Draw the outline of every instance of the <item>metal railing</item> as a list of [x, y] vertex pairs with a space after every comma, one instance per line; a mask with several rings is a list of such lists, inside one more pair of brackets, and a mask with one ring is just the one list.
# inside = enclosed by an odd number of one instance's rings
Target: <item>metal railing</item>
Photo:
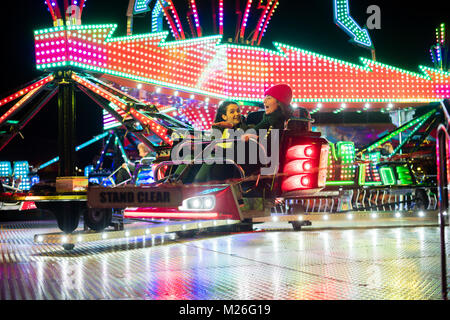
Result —
[[439, 205], [440, 236], [441, 258], [441, 284], [442, 296], [444, 300], [448, 299], [447, 268], [445, 239], [446, 223], [446, 214], [448, 213], [449, 203], [449, 197], [448, 190], [450, 170], [450, 159], [449, 155], [450, 147], [450, 136], [448, 132], [450, 124], [450, 116], [447, 110], [445, 103], [441, 102], [443, 112], [445, 121], [438, 126], [437, 133], [436, 150], [437, 172], [438, 195]]

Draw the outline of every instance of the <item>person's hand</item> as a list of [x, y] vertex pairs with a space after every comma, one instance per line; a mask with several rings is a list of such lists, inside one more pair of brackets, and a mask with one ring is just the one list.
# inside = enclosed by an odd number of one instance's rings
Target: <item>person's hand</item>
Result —
[[121, 167], [124, 169], [128, 169], [128, 167], [127, 163], [123, 163]]
[[212, 126], [216, 126], [225, 128], [229, 128], [229, 129], [233, 128], [233, 124], [232, 124], [228, 122], [223, 121], [221, 122], [213, 123]]
[[253, 139], [257, 140], [258, 138], [258, 136], [254, 134], [245, 134], [241, 136], [241, 140], [245, 142], [247, 142], [251, 139]]

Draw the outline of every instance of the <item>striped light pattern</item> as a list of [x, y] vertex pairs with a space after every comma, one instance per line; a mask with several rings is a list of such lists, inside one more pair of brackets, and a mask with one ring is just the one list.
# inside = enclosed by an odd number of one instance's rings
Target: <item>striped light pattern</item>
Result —
[[361, 57], [361, 64], [355, 64], [322, 55], [279, 43], [274, 43], [276, 50], [271, 50], [258, 47], [229, 44], [220, 44], [222, 36], [212, 36], [172, 42], [166, 42], [167, 32], [113, 38], [112, 35], [117, 25], [94, 25], [89, 26], [72, 26], [35, 31], [37, 69], [50, 69], [63, 65], [69, 65], [141, 83], [155, 85], [176, 90], [181, 90], [222, 100], [231, 99], [246, 101], [262, 101], [265, 89], [276, 83], [288, 83], [293, 87], [295, 103], [302, 102], [306, 108], [314, 109], [319, 102], [326, 108], [336, 108], [342, 104], [370, 103], [372, 108], [381, 108], [378, 104], [396, 103], [396, 107], [403, 107], [399, 104], [435, 102], [450, 97], [450, 73], [422, 66], [419, 74], [367, 59]]
[[0, 117], [0, 125], [5, 121], [11, 116], [19, 110], [23, 105], [25, 103], [32, 97], [34, 96], [34, 94], [43, 86], [40, 86], [36, 88], [27, 93], [24, 97], [11, 108], [5, 113]]
[[18, 98], [19, 98], [33, 90], [37, 89], [37, 88], [41, 87], [54, 79], [54, 75], [50, 75], [30, 85], [11, 95], [5, 98], [0, 100], [0, 107]]

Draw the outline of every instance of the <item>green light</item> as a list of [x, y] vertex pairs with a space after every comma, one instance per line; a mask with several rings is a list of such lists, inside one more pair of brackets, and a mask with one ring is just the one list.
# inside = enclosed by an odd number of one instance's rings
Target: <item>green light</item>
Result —
[[354, 181], [327, 181], [326, 184], [327, 186], [331, 186], [348, 185], [353, 185], [354, 183]]
[[392, 168], [390, 167], [383, 167], [380, 169], [380, 173], [382, 181], [384, 185], [392, 185], [396, 184], [396, 182], [394, 172]]

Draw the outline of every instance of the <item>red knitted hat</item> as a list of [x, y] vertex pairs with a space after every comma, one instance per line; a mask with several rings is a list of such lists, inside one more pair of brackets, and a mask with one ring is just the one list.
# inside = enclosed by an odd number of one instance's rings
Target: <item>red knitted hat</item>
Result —
[[290, 86], [286, 84], [280, 84], [273, 86], [265, 91], [265, 96], [271, 96], [281, 102], [287, 105], [290, 105], [292, 101], [293, 93], [293, 92]]

